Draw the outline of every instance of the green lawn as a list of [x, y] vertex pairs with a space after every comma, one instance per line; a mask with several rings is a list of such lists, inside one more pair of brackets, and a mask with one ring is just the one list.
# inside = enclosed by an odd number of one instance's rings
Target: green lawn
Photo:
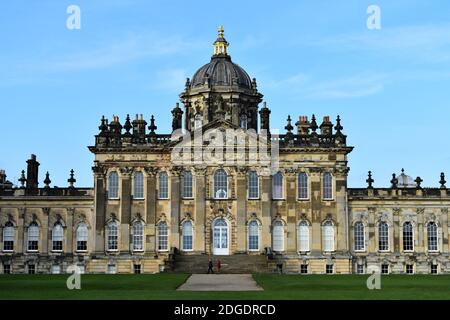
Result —
[[133, 300], [140, 299], [159, 300], [163, 299], [174, 300], [210, 300], [214, 299], [245, 300], [341, 300], [357, 299], [372, 300], [408, 300], [412, 299], [425, 300], [429, 299], [438, 300], [450, 300], [450, 276], [383, 276], [382, 281], [382, 291], [369, 291], [366, 287], [367, 276], [304, 276], [254, 275], [255, 280], [266, 290], [263, 292], [213, 293], [189, 292], [177, 292], [176, 288], [185, 282], [189, 275], [177, 274], [161, 274], [157, 275], [82, 275], [82, 291], [69, 291], [66, 287], [66, 275], [20, 275], [0, 276], [0, 300], [11, 299], [48, 299], [52, 300], [63, 299], [94, 299], [98, 300], [107, 299], [119, 300], [129, 299]]

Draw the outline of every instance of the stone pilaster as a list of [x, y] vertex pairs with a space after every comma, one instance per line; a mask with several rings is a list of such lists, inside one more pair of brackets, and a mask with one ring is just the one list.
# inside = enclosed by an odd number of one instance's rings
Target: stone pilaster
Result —
[[268, 247], [272, 247], [271, 227], [272, 221], [272, 182], [270, 174], [261, 174], [261, 188], [260, 192], [261, 200], [262, 225], [261, 236], [261, 249]]
[[156, 177], [159, 170], [155, 167], [146, 167], [145, 169], [147, 174], [146, 181], [146, 198], [145, 205], [147, 228], [146, 251], [153, 254], [156, 250], [156, 205], [157, 201], [156, 196], [156, 185], [157, 181]]
[[287, 204], [287, 243], [286, 252], [293, 253], [297, 252], [297, 229], [296, 231], [297, 213], [296, 211], [297, 203], [296, 178], [297, 174], [297, 170], [290, 169], [285, 173], [286, 181], [286, 196], [285, 196]]
[[106, 176], [104, 172], [104, 167], [94, 167], [94, 189], [95, 187], [94, 203], [95, 213], [93, 217], [94, 218], [93, 225], [95, 229], [95, 252], [104, 252], [105, 248], [105, 243], [104, 234], [106, 214]]
[[169, 250], [173, 247], [180, 249], [180, 233], [179, 235], [180, 227], [180, 176], [181, 172], [180, 168], [173, 168], [171, 171], [170, 181], [171, 183], [170, 191], [171, 197], [170, 196], [171, 211], [169, 243]]
[[245, 253], [247, 250], [246, 232], [247, 198], [247, 169], [244, 167], [238, 167], [237, 170], [236, 180], [237, 185], [236, 190], [237, 202], [236, 206], [237, 210], [237, 253]]
[[65, 252], [70, 253], [72, 253], [77, 249], [73, 247], [75, 239], [74, 238], [74, 234], [76, 234], [76, 230], [74, 230], [74, 222], [75, 208], [68, 208], [66, 209], [67, 213], [66, 223], [67, 229], [66, 227], [65, 248]]
[[201, 252], [206, 252], [205, 234], [206, 216], [206, 177], [205, 179], [206, 172], [206, 168], [196, 168], [195, 171], [195, 224], [194, 233], [195, 231], [194, 240], [194, 250]]
[[130, 251], [130, 231], [131, 209], [131, 178], [132, 170], [129, 168], [121, 168], [121, 183], [120, 206], [120, 210], [121, 234], [119, 238], [121, 240], [120, 251]]

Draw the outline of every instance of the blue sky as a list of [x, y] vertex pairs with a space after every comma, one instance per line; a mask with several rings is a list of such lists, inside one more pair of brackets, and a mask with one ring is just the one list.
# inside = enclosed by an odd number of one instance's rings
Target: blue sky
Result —
[[[76, 170], [77, 186], [93, 186], [91, 169], [93, 158], [86, 146], [93, 144], [101, 116], [143, 113], [147, 119], [154, 113], [159, 133], [169, 133], [171, 122], [170, 112], [183, 89], [185, 80], [210, 59], [218, 25], [223, 24], [233, 60], [258, 80], [258, 86], [272, 112], [272, 127], [283, 129], [288, 113], [295, 119], [300, 115], [329, 115], [334, 119], [340, 113], [348, 142], [356, 148], [350, 156], [349, 187], [364, 186], [368, 169], [374, 171], [375, 186], [388, 186], [392, 172], [399, 173], [403, 167], [413, 176], [422, 176], [425, 186], [438, 186], [440, 171], [450, 173], [450, 130], [448, 126], [450, 111], [450, 1], [374, 1], [226, 1], [62, 0], [34, 1], [17, 0], [0, 2], [0, 115], [1, 127], [0, 168], [6, 169], [9, 179], [17, 179], [31, 153], [36, 153], [41, 164], [41, 182], [46, 170], [50, 171], [54, 186], [66, 186], [70, 168]], [[381, 7], [382, 30], [368, 30], [366, 9], [371, 3]], [[81, 30], [66, 29], [67, 8], [72, 3], [81, 8]]]

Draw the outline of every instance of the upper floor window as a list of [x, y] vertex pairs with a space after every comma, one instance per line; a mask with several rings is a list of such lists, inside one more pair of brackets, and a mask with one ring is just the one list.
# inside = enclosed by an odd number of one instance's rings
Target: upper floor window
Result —
[[52, 251], [62, 251], [63, 249], [63, 242], [64, 234], [62, 225], [60, 223], [56, 223], [53, 228], [52, 231]]
[[160, 222], [157, 227], [157, 243], [158, 251], [167, 251], [169, 250], [168, 243], [168, 230], [167, 223], [165, 222]]
[[193, 198], [193, 176], [191, 172], [189, 171], [184, 171], [181, 177], [181, 184], [182, 198]]
[[336, 249], [334, 249], [335, 245], [335, 239], [334, 226], [332, 222], [330, 221], [326, 221], [323, 228], [324, 230], [324, 251], [327, 252], [332, 252]]
[[240, 119], [240, 127], [245, 130], [247, 130], [248, 126], [248, 118], [246, 114], [241, 114]]
[[379, 251], [389, 251], [389, 227], [387, 223], [385, 222], [381, 222], [379, 225], [378, 230], [379, 228]]
[[76, 234], [76, 243], [77, 251], [81, 252], [86, 251], [87, 251], [88, 233], [88, 229], [86, 224], [84, 223], [80, 223], [78, 226]]
[[7, 222], [4, 226], [3, 231], [3, 251], [14, 251], [14, 227], [12, 223], [11, 222]]
[[256, 171], [250, 171], [248, 175], [248, 195], [249, 199], [258, 199], [259, 197], [259, 179], [258, 175]]
[[438, 251], [438, 228], [436, 223], [435, 222], [431, 222], [427, 225], [428, 245], [428, 251]]
[[365, 231], [364, 224], [361, 222], [357, 222], [354, 226], [354, 243], [355, 251], [364, 251], [365, 249]]
[[133, 238], [132, 236], [133, 242], [132, 241], [133, 247], [133, 251], [143, 251], [144, 249], [143, 245], [144, 241], [144, 227], [142, 222], [138, 221], [133, 224]]
[[299, 243], [299, 251], [302, 252], [309, 252], [310, 250], [310, 239], [309, 226], [308, 222], [304, 220], [300, 222], [298, 231]]
[[39, 227], [37, 223], [35, 222], [33, 222], [29, 225], [28, 230], [28, 237], [27, 241], [28, 243], [27, 245], [28, 251], [35, 252], [33, 251], [38, 251], [39, 247], [38, 245], [39, 243]]
[[323, 175], [323, 199], [326, 200], [333, 200], [333, 177], [331, 173], [328, 172]]
[[248, 234], [249, 238], [248, 240], [249, 246], [249, 250], [252, 251], [258, 251], [259, 249], [259, 225], [257, 221], [256, 220], [252, 220], [249, 224], [248, 229]]
[[136, 172], [134, 175], [133, 193], [133, 197], [136, 199], [143, 199], [144, 197], [144, 174], [141, 172]]
[[191, 221], [187, 221], [185, 222], [184, 222], [182, 227], [183, 247], [183, 251], [192, 251], [193, 249], [193, 226]]
[[165, 172], [161, 172], [159, 175], [159, 181], [158, 198], [161, 199], [168, 199], [169, 195], [168, 180], [168, 174]]
[[116, 221], [113, 221], [107, 224], [107, 250], [110, 251], [117, 251], [118, 249], [118, 225]]
[[283, 199], [283, 175], [280, 171], [273, 176], [272, 184], [273, 192], [273, 199]]
[[119, 197], [119, 177], [117, 172], [112, 172], [109, 174], [108, 181], [108, 193], [109, 199], [118, 199]]
[[308, 179], [308, 175], [305, 173], [300, 173], [298, 176], [298, 198], [302, 200], [308, 199], [309, 197]]
[[414, 241], [413, 226], [411, 222], [405, 222], [403, 225], [403, 250], [406, 251], [413, 251], [414, 249]]
[[202, 126], [202, 118], [201, 114], [197, 113], [194, 118], [194, 128], [195, 130], [201, 128]]
[[227, 199], [228, 197], [228, 178], [227, 174], [224, 169], [220, 169], [215, 172], [214, 177], [214, 197], [217, 199]]

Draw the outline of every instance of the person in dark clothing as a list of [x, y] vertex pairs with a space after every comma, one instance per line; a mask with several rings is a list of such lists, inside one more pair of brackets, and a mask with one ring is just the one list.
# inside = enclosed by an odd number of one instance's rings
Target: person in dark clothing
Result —
[[206, 273], [211, 274], [211, 273], [214, 274], [213, 265], [214, 267], [213, 262], [210, 258], [208, 266], [208, 272]]
[[221, 262], [219, 259], [217, 262], [217, 270], [219, 274], [221, 271]]

